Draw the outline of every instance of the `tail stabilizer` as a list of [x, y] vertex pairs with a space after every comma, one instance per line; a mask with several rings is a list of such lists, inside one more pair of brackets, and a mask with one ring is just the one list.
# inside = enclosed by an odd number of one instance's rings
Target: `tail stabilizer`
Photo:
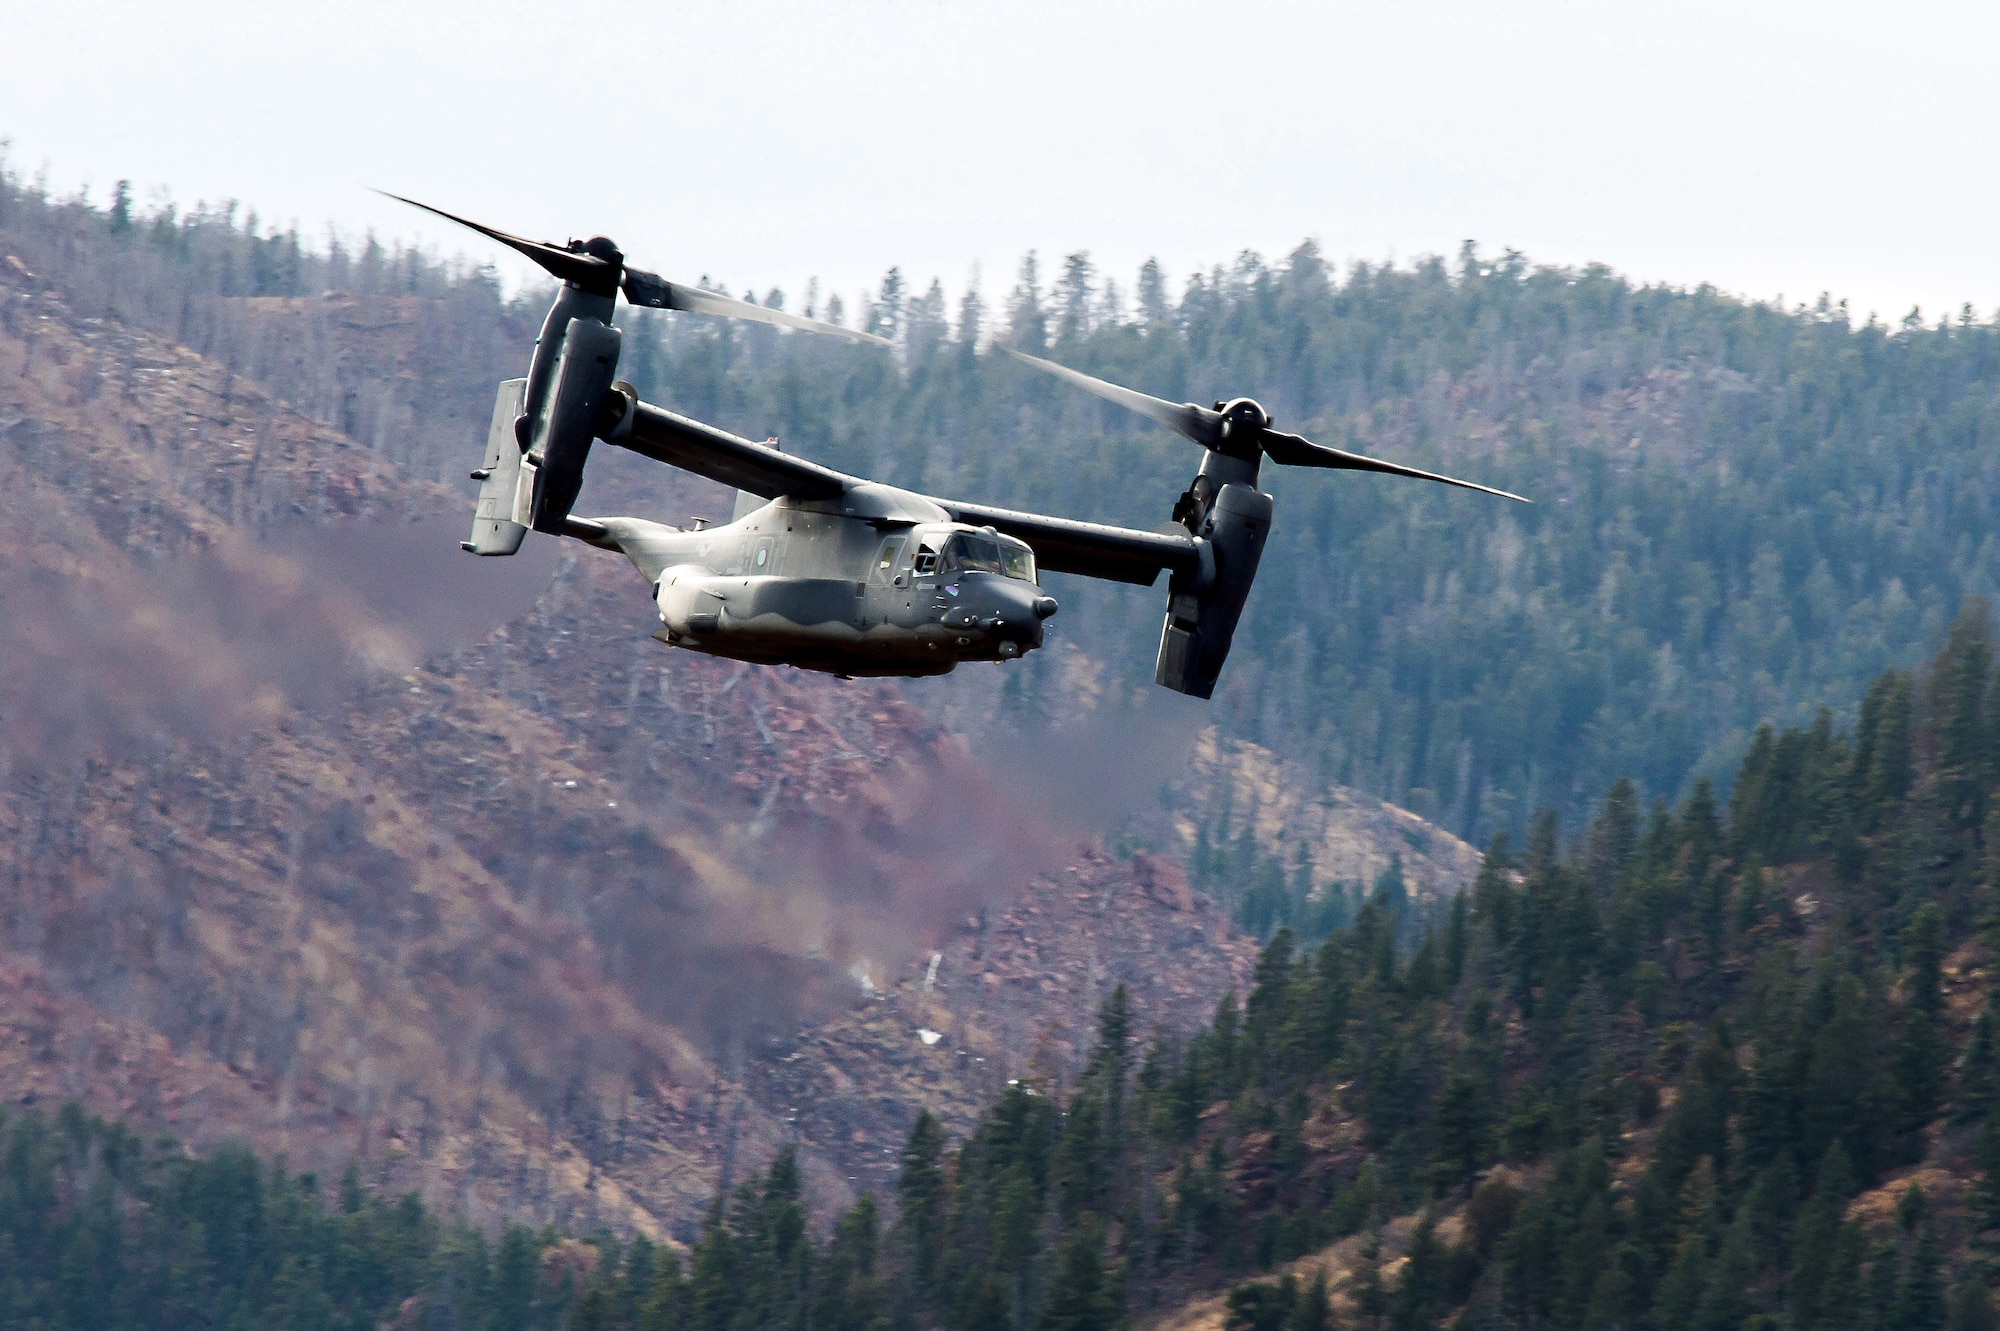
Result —
[[482, 466], [471, 474], [480, 484], [470, 540], [461, 543], [463, 550], [483, 556], [510, 556], [517, 552], [528, 529], [525, 521], [528, 495], [521, 491], [522, 452], [517, 441], [515, 422], [522, 413], [527, 383], [525, 377], [503, 381], [498, 389]]

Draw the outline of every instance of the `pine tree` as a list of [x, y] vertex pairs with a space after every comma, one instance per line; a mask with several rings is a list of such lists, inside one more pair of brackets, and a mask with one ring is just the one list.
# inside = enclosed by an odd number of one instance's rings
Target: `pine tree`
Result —
[[613, 1331], [614, 1325], [610, 1296], [602, 1286], [592, 1288], [586, 1292], [576, 1305], [569, 1322], [570, 1331]]
[[1894, 1244], [1882, 1243], [1875, 1247], [1866, 1277], [1861, 1324], [1865, 1331], [1905, 1331], [1896, 1320], [1898, 1295], [1902, 1284], [1900, 1255]]
[[[877, 1324], [886, 1321], [888, 1310], [886, 1284], [875, 1272], [879, 1240], [879, 1214], [873, 1195], [864, 1192], [837, 1224], [826, 1249], [811, 1317], [811, 1325], [824, 1331], [871, 1331]], [[767, 1325], [788, 1325], [797, 1317], [797, 1312], [788, 1317], [784, 1300], [773, 1300], [771, 1305], [775, 1316], [767, 1317]]]
[[1484, 1079], [1470, 1069], [1462, 1066], [1450, 1073], [1438, 1098], [1433, 1117], [1436, 1144], [1434, 1176], [1440, 1188], [1455, 1187], [1472, 1177], [1487, 1162], [1490, 1136], [1492, 1091]]
[[1961, 1124], [1983, 1122], [2000, 1102], [2000, 1049], [1996, 1049], [1996, 1027], [2000, 1027], [2000, 1017], [1996, 1017], [1995, 998], [1990, 995], [1973, 1022], [1959, 1067], [1958, 1084], [1954, 1102], [1954, 1121]]
[[1048, 351], [1047, 317], [1042, 303], [1036, 253], [1031, 251], [1022, 259], [1016, 285], [1010, 297], [1008, 307], [1008, 337], [1013, 346], [1032, 355], [1043, 355]]
[[1505, 831], [1495, 834], [1482, 860], [1472, 891], [1473, 912], [1489, 946], [1504, 955], [1512, 944], [1513, 906], [1513, 890], [1511, 874], [1514, 867], [1511, 843]]
[[1120, 981], [1100, 1009], [1095, 1040], [1086, 1075], [1102, 1092], [1106, 1106], [1107, 1128], [1114, 1153], [1122, 1152], [1126, 1113], [1125, 1104], [1131, 1065], [1132, 1021], [1129, 998], [1125, 985]]
[[1855, 804], [1865, 832], [1876, 829], [1908, 791], [1912, 777], [1913, 724], [1910, 677], [1892, 669], [1877, 679], [1864, 700], [1855, 755]]
[[1123, 1310], [1117, 1305], [1103, 1262], [1104, 1234], [1093, 1225], [1076, 1227], [1058, 1252], [1055, 1275], [1037, 1325], [1039, 1331], [1111, 1331], [1123, 1324]]
[[1620, 778], [1606, 795], [1600, 815], [1590, 827], [1587, 872], [1595, 892], [1608, 898], [1625, 872], [1638, 847], [1640, 807], [1637, 789], [1628, 778]]
[[943, 1168], [944, 1138], [943, 1128], [927, 1108], [921, 1110], [905, 1145], [896, 1186], [899, 1208], [898, 1228], [909, 1248], [912, 1272], [920, 1299], [933, 1300], [945, 1235], [945, 1214], [948, 1203], [947, 1182]]
[[1942, 1096], [1942, 1080], [1950, 1059], [1937, 1023], [1942, 1006], [1941, 967], [1943, 955], [1943, 921], [1935, 903], [1927, 903], [1916, 912], [1904, 934], [1907, 1007], [1894, 1051], [1895, 1083], [1902, 1095], [1902, 1130], [1911, 1133], [1919, 1132], [1934, 1116]]
[[491, 1323], [496, 1331], [520, 1331], [525, 1328], [538, 1277], [536, 1261], [539, 1251], [534, 1234], [523, 1226], [504, 1226], [495, 1252], [494, 1265], [494, 1294], [495, 1314]]
[[1748, 1288], [1757, 1270], [1756, 1241], [1749, 1215], [1741, 1214], [1727, 1229], [1708, 1269], [1708, 1279], [1698, 1304], [1694, 1326], [1700, 1331], [1738, 1331], [1751, 1311]]
[[712, 1221], [694, 1249], [692, 1269], [686, 1299], [689, 1315], [688, 1325], [696, 1331], [728, 1331], [743, 1301], [741, 1260], [735, 1238], [719, 1220]]
[[979, 266], [975, 263], [968, 276], [965, 288], [960, 300], [956, 332], [956, 340], [965, 359], [962, 363], [975, 364], [973, 359], [985, 330], [985, 305], [980, 293], [982, 274]]
[[905, 309], [904, 344], [907, 361], [913, 369], [925, 365], [945, 342], [949, 334], [946, 295], [940, 280], [935, 278], [923, 294], [910, 299]]
[[1392, 1316], [1391, 1324], [1395, 1331], [1423, 1331], [1432, 1324], [1433, 1316], [1442, 1293], [1442, 1253], [1435, 1237], [1435, 1214], [1427, 1209], [1419, 1219], [1413, 1232], [1406, 1261], [1398, 1277], [1391, 1301]]
[[1800, 1215], [1795, 1237], [1789, 1293], [1793, 1323], [1806, 1331], [1821, 1325], [1834, 1311], [1838, 1294], [1834, 1267], [1847, 1203], [1855, 1187], [1852, 1164], [1838, 1142], [1829, 1147], [1820, 1163], [1812, 1195]]
[[1700, 1160], [1707, 1159], [1717, 1174], [1727, 1172], [1729, 1144], [1728, 1124], [1733, 1109], [1735, 1087], [1740, 1075], [1726, 1025], [1719, 1016], [1712, 1024], [1690, 1064], [1679, 1098], [1657, 1136], [1652, 1170], [1668, 1192], [1678, 1191]]
[[1455, 989], [1461, 980], [1470, 943], [1470, 927], [1469, 906], [1465, 892], [1457, 892], [1452, 898], [1444, 951], [1443, 970], [1444, 985], [1447, 990]]
[[868, 305], [863, 330], [893, 342], [899, 338], [903, 330], [905, 308], [905, 283], [899, 268], [891, 266], [882, 281], [879, 297]]
[[1844, 1222], [1837, 1232], [1820, 1303], [1820, 1315], [1811, 1325], [1814, 1331], [1848, 1331], [1860, 1325], [1863, 1315], [1864, 1261], [1867, 1249], [1866, 1239], [1858, 1223]]
[[688, 1284], [683, 1275], [681, 1259], [674, 1249], [663, 1246], [658, 1250], [646, 1300], [638, 1315], [638, 1331], [670, 1331], [688, 1324], [691, 1310], [688, 1306]]
[[1150, 328], [1163, 328], [1171, 318], [1164, 275], [1157, 259], [1149, 258], [1141, 267], [1137, 281], [1137, 293], [1139, 312], [1144, 323]]
[[1072, 346], [1090, 334], [1093, 322], [1093, 288], [1096, 272], [1087, 252], [1080, 251], [1065, 257], [1063, 273], [1056, 286], [1057, 320], [1056, 345]]
[[1104, 1213], [1113, 1185], [1112, 1149], [1103, 1094], [1096, 1086], [1089, 1086], [1072, 1096], [1057, 1157], [1056, 1182], [1065, 1221], [1075, 1221], [1086, 1213]]
[[1379, 1231], [1371, 1229], [1359, 1247], [1352, 1279], [1352, 1300], [1358, 1324], [1370, 1331], [1379, 1331], [1389, 1310], [1389, 1297], [1381, 1278], [1381, 1263], [1382, 1245]]
[[1952, 1292], [1944, 1325], [1946, 1331], [1995, 1331], [1997, 1323], [1989, 1291], [1983, 1280], [1975, 1276], [1961, 1281]]
[[1933, 1226], [1926, 1222], [1919, 1227], [1916, 1240], [1910, 1250], [1896, 1291], [1892, 1325], [1903, 1331], [1941, 1331], [1946, 1315], [1941, 1255]]
[[1691, 1230], [1677, 1243], [1670, 1268], [1656, 1291], [1654, 1319], [1661, 1327], [1692, 1327], [1710, 1278], [1710, 1261], [1707, 1235], [1698, 1230]]
[[1979, 1230], [2000, 1229], [2000, 1113], [1989, 1115], [1979, 1132], [1974, 1148], [1973, 1162], [1980, 1175], [1974, 1191], [1972, 1208]]
[[1265, 1281], [1244, 1282], [1231, 1289], [1225, 1299], [1226, 1314], [1224, 1325], [1227, 1331], [1286, 1331], [1297, 1302], [1296, 1278], [1288, 1276], [1276, 1284]]
[[1966, 832], [1979, 827], [1985, 815], [1991, 775], [1988, 769], [1987, 717], [1983, 716], [1993, 663], [1993, 650], [1988, 637], [1989, 607], [1982, 597], [1969, 598], [1950, 629], [1947, 640], [1932, 667], [1930, 711], [1941, 720], [1937, 773], [1945, 815], [1951, 825]]
[[1289, 1316], [1284, 1324], [1283, 1331], [1332, 1331], [1332, 1314], [1325, 1266], [1315, 1269], [1312, 1280], [1299, 1292]]

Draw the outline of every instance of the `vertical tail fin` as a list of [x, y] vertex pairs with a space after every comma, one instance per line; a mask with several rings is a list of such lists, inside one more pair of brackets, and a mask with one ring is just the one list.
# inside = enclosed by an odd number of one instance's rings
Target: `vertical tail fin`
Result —
[[506, 556], [516, 554], [528, 529], [524, 522], [526, 503], [521, 489], [522, 453], [516, 436], [515, 421], [522, 411], [527, 380], [519, 377], [499, 384], [482, 467], [471, 475], [481, 482], [470, 539], [461, 543], [463, 549], [484, 556]]

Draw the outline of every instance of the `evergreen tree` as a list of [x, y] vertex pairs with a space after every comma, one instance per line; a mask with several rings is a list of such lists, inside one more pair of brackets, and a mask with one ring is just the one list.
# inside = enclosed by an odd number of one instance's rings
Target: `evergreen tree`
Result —
[[1989, 1292], [1983, 1280], [1973, 1276], [1962, 1281], [1954, 1288], [1944, 1324], [1946, 1331], [1995, 1331], [1996, 1320]]
[[1990, 994], [1972, 1024], [1963, 1055], [1960, 1060], [1953, 1119], [1960, 1124], [1983, 1122], [2000, 1104], [2000, 1049], [1996, 1049], [1996, 1027], [2000, 1025], [2000, 1017], [1996, 1017], [1995, 1000]]
[[1950, 1062], [1938, 1021], [1942, 1006], [1941, 969], [1943, 954], [1943, 921], [1935, 903], [1927, 903], [1917, 911], [1905, 933], [1904, 950], [1907, 965], [1906, 1010], [1894, 1053], [1895, 1083], [1902, 1095], [1902, 1130], [1915, 1133], [1934, 1116], [1942, 1097], [1942, 1079]]
[[1463, 1066], [1450, 1074], [1438, 1099], [1434, 1116], [1436, 1141], [1435, 1176], [1440, 1187], [1455, 1187], [1473, 1176], [1487, 1159], [1492, 1091], [1484, 1078]]
[[[825, 1331], [871, 1331], [887, 1327], [889, 1318], [888, 1293], [885, 1281], [877, 1275], [876, 1267], [879, 1239], [879, 1216], [873, 1196], [865, 1192], [837, 1225], [829, 1240], [818, 1281], [818, 1293], [813, 1301], [810, 1324]], [[764, 1324], [781, 1326], [793, 1324], [798, 1313], [788, 1314], [785, 1303], [775, 1302]]]
[[1904, 1331], [1897, 1320], [1899, 1295], [1903, 1284], [1900, 1253], [1893, 1244], [1883, 1243], [1875, 1247], [1868, 1269], [1861, 1324], [1865, 1331]]
[[1312, 1280], [1299, 1291], [1289, 1316], [1284, 1324], [1283, 1331], [1332, 1331], [1333, 1325], [1326, 1270], [1323, 1265], [1315, 1270]]
[[1973, 1163], [1979, 1177], [1974, 1191], [1972, 1211], [1981, 1230], [2000, 1229], [2000, 1114], [1989, 1115], [1979, 1132], [1973, 1152]]
[[1427, 1209], [1420, 1218], [1412, 1235], [1408, 1253], [1391, 1298], [1391, 1326], [1397, 1331], [1420, 1331], [1432, 1325], [1437, 1306], [1442, 1296], [1442, 1269], [1443, 1255], [1435, 1236], [1435, 1215]]
[[1123, 1325], [1123, 1314], [1103, 1264], [1103, 1233], [1087, 1225], [1070, 1234], [1057, 1255], [1056, 1270], [1038, 1327], [1042, 1331], [1109, 1331]]
[[1352, 1301], [1358, 1325], [1368, 1331], [1379, 1331], [1389, 1310], [1389, 1296], [1381, 1278], [1382, 1245], [1379, 1231], [1370, 1230], [1358, 1250], [1352, 1277]]
[[1967, 599], [1932, 667], [1930, 710], [1938, 719], [1939, 743], [1937, 775], [1945, 816], [1953, 828], [1968, 832], [1978, 828], [1984, 819], [1993, 779], [1985, 709], [1993, 672], [1993, 652], [1989, 637], [1990, 608], [1982, 597]]
[[1031, 251], [1023, 258], [1015, 287], [1008, 302], [1008, 340], [1014, 347], [1035, 355], [1044, 355], [1048, 349], [1047, 318], [1042, 302], [1036, 254]]
[[1812, 1195], [1801, 1213], [1796, 1231], [1789, 1294], [1793, 1323], [1806, 1331], [1830, 1323], [1851, 1290], [1844, 1290], [1840, 1282], [1852, 1276], [1836, 1272], [1835, 1265], [1840, 1246], [1847, 1202], [1855, 1187], [1852, 1166], [1844, 1149], [1837, 1142], [1828, 1149], [1818, 1167]]
[[638, 1331], [668, 1331], [687, 1324], [692, 1313], [688, 1303], [689, 1287], [683, 1275], [681, 1259], [673, 1248], [663, 1247], [658, 1250], [646, 1298], [637, 1320]]
[[1921, 1225], [1905, 1262], [1895, 1297], [1892, 1324], [1904, 1331], [1941, 1331], [1946, 1313], [1941, 1255], [1933, 1227], [1927, 1222]]
[[938, 1121], [927, 1109], [921, 1110], [905, 1145], [896, 1187], [899, 1206], [898, 1229], [909, 1249], [911, 1268], [918, 1291], [927, 1298], [936, 1285], [946, 1232], [947, 1182], [943, 1167], [944, 1133]]
[[1072, 347], [1092, 331], [1094, 310], [1093, 291], [1096, 272], [1087, 252], [1080, 251], [1065, 257], [1063, 273], [1056, 286], [1057, 324], [1056, 343], [1058, 347]]
[[1224, 1325], [1227, 1331], [1287, 1331], [1297, 1300], [1296, 1279], [1288, 1276], [1281, 1282], [1245, 1282], [1232, 1288], [1225, 1298], [1226, 1315]]

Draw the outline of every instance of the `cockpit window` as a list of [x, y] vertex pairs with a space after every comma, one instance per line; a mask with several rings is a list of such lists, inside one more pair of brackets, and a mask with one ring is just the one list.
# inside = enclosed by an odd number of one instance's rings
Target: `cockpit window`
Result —
[[927, 545], [920, 547], [914, 557], [914, 571], [920, 575], [928, 575], [937, 571], [939, 560], [938, 553]]
[[995, 574], [1003, 574], [1000, 549], [996, 541], [983, 535], [959, 534], [950, 538], [943, 551], [943, 562], [948, 573], [962, 573], [979, 572]]
[[999, 541], [1005, 575], [1010, 578], [1033, 582], [1037, 581], [1033, 552], [1024, 542], [1002, 536]]

